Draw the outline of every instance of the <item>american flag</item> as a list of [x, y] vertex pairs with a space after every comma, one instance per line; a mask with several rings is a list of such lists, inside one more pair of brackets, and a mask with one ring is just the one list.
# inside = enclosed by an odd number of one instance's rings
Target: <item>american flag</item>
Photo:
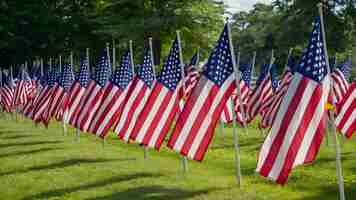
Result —
[[103, 88], [109, 79], [111, 75], [111, 68], [107, 50], [105, 49], [102, 55], [98, 64], [95, 69], [95, 75], [89, 83], [85, 92], [83, 99], [83, 103], [78, 116], [77, 121], [77, 128], [84, 132], [88, 131], [91, 122], [97, 109], [99, 108], [103, 95]]
[[31, 120], [32, 116], [33, 108], [34, 108], [33, 104], [38, 95], [39, 92], [41, 88], [40, 82], [41, 76], [41, 69], [39, 63], [36, 65], [34, 64], [30, 74], [32, 84], [31, 84], [33, 87], [31, 92], [29, 93], [30, 99], [24, 106], [23, 111], [22, 111], [24, 116], [30, 118]]
[[261, 69], [261, 73], [256, 83], [256, 86], [252, 91], [247, 101], [246, 106], [246, 112], [247, 122], [249, 122], [253, 120], [258, 114], [262, 112], [263, 106], [268, 98], [270, 98], [273, 94], [272, 83], [271, 79], [270, 70], [273, 65], [269, 64], [264, 64]]
[[[229, 98], [224, 107], [221, 117], [221, 121], [225, 123], [231, 123], [233, 119], [233, 110], [236, 112], [236, 118], [237, 122], [241, 125], [243, 125], [244, 118], [241, 109], [239, 99], [237, 94], [237, 90], [235, 90], [231, 98]], [[243, 108], [246, 108], [246, 104], [249, 97], [250, 91], [250, 87], [252, 72], [252, 65], [248, 64], [241, 64], [239, 68], [241, 75], [240, 85], [241, 93], [242, 104]], [[231, 108], [232, 102], [230, 101], [234, 101], [235, 108], [233, 109]]]
[[212, 52], [204, 69], [201, 78], [187, 101], [183, 110], [179, 115], [174, 129], [168, 143], [168, 147], [194, 160], [202, 160], [206, 152], [213, 135], [215, 127], [221, 115], [221, 113], [227, 101], [231, 96], [236, 87], [235, 78], [233, 74], [233, 59], [232, 52], [230, 50], [231, 41], [229, 39], [229, 35], [228, 24], [226, 24], [215, 47]]
[[124, 101], [124, 107], [121, 114], [120, 118], [115, 126], [114, 132], [117, 133], [118, 137], [123, 140], [127, 142], [130, 138], [132, 139], [136, 139], [136, 133], [132, 132], [136, 123], [142, 123], [138, 118], [146, 103], [151, 92], [154, 82], [155, 77], [153, 72], [153, 68], [149, 51], [147, 50], [144, 56], [144, 63], [141, 67], [137, 69], [137, 74], [134, 78], [133, 83], [131, 84], [126, 97]]
[[3, 106], [5, 112], [12, 112], [13, 108], [13, 101], [15, 84], [12, 75], [12, 73], [9, 73], [8, 76], [4, 76], [3, 74], [3, 83], [4, 83], [0, 90], [1, 94], [1, 102]]
[[18, 75], [18, 79], [16, 83], [16, 86], [14, 92], [13, 105], [15, 106], [19, 106], [23, 105], [27, 102], [28, 88], [28, 83], [29, 85], [27, 78], [29, 77], [25, 77], [25, 71], [24, 66], [22, 66]]
[[347, 81], [350, 76], [350, 71], [352, 64], [352, 63], [351, 59], [347, 59], [346, 61], [335, 68], [334, 68], [332, 74], [331, 72], [331, 76], [333, 83], [334, 101], [336, 102], [340, 102], [346, 93], [348, 89], [349, 85], [348, 81]]
[[160, 73], [149, 97], [144, 108], [140, 114], [132, 132], [133, 134], [131, 137], [137, 142], [147, 146], [159, 149], [173, 122], [179, 109], [179, 101], [181, 97], [180, 88], [182, 84], [182, 64], [180, 60], [179, 41], [177, 37], [172, 45], [170, 52], [163, 69]]
[[190, 63], [185, 67], [185, 72], [186, 76], [184, 78], [184, 86], [185, 84], [184, 90], [185, 88], [184, 95], [184, 99], [187, 99], [190, 95], [193, 89], [197, 83], [200, 77], [200, 73], [198, 69], [196, 68], [199, 55], [198, 56], [198, 52], [196, 53], [195, 53], [191, 59]]
[[55, 85], [52, 89], [52, 93], [50, 101], [48, 106], [48, 110], [47, 114], [49, 115], [48, 118], [49, 119], [53, 117], [55, 117], [58, 121], [62, 120], [63, 112], [63, 108], [65, 101], [67, 95], [72, 84], [74, 80], [74, 76], [72, 68], [73, 67], [69, 64], [63, 64], [63, 69], [58, 78], [58, 80]]
[[48, 119], [46, 119], [46, 113], [48, 109], [48, 105], [49, 105], [52, 93], [52, 88], [55, 84], [57, 78], [57, 74], [56, 70], [52, 68], [47, 72], [47, 76], [44, 76], [42, 81], [42, 85], [43, 85], [41, 90], [36, 98], [33, 103], [34, 107], [33, 111], [32, 118], [36, 123], [41, 122], [42, 122], [46, 125], [47, 125]]
[[293, 77], [293, 74], [290, 67], [289, 68], [289, 64], [287, 68], [282, 74], [280, 83], [273, 98], [271, 103], [269, 107], [265, 109], [262, 115], [262, 120], [260, 126], [262, 128], [266, 128], [271, 127], [275, 119], [278, 110], [282, 100], [287, 91], [289, 85]]
[[326, 105], [330, 88], [330, 78], [327, 69], [323, 42], [322, 38], [320, 17], [316, 17], [309, 44], [304, 53], [286, 93], [283, 99], [270, 132], [263, 144], [259, 153], [259, 157], [256, 171], [263, 176], [268, 177], [280, 184], [284, 184], [287, 181], [289, 174], [294, 167], [311, 162], [315, 159], [320, 147], [321, 142], [326, 129], [327, 115]]
[[337, 103], [338, 113], [337, 117], [335, 121], [337, 129], [344, 135], [348, 138], [352, 138], [351, 137], [356, 131], [356, 81], [350, 85], [350, 86], [347, 92], [339, 104], [338, 105]]
[[103, 96], [102, 101], [91, 123], [90, 127], [89, 132], [94, 133], [100, 137], [104, 138], [110, 129], [114, 124], [120, 116], [124, 105], [124, 101], [128, 91], [129, 86], [132, 82], [133, 78], [133, 63], [131, 63], [131, 54], [129, 49], [122, 57], [119, 67], [115, 71], [110, 80], [103, 89]]
[[85, 91], [87, 86], [89, 82], [90, 75], [90, 71], [89, 62], [87, 57], [83, 58], [82, 56], [81, 60], [81, 63], [79, 72], [75, 80], [70, 89], [68, 96], [69, 97], [65, 103], [64, 104], [64, 112], [68, 114], [67, 115], [65, 119], [64, 118], [65, 122], [75, 127], [76, 125], [77, 118], [79, 114]]

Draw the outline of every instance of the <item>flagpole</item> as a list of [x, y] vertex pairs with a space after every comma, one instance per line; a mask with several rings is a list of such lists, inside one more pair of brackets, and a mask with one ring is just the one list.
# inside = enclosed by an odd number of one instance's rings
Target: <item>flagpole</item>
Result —
[[256, 61], [257, 53], [255, 50], [253, 53], [252, 63], [251, 66], [252, 64], [251, 69], [251, 82], [253, 77], [254, 77], [255, 71], [255, 67]]
[[[334, 115], [334, 112], [331, 108], [330, 111], [331, 112], [330, 117], [332, 122], [332, 126], [333, 138], [335, 143], [336, 161], [336, 170], [338, 178], [339, 192], [340, 200], [345, 200], [344, 182], [342, 172], [341, 154], [341, 150], [339, 145], [336, 131]], [[318, 7], [320, 18], [323, 43], [324, 43], [324, 48], [325, 58], [327, 66], [328, 75], [330, 75], [330, 68], [328, 55], [327, 51], [326, 36], [324, 24], [324, 19], [323, 12], [322, 3], [318, 3]], [[333, 84], [332, 78], [331, 80], [331, 86], [334, 85]], [[330, 89], [333, 94], [332, 86], [330, 88]], [[333, 100], [331, 104], [334, 104]]]
[[[154, 79], [156, 78], [155, 71], [154, 61], [153, 56], [153, 50], [152, 37], [149, 37], [149, 42], [150, 56], [152, 65], [153, 75], [154, 75]], [[148, 158], [148, 146], [146, 145], [144, 145], [144, 159], [147, 160]]]
[[291, 57], [293, 52], [293, 48], [290, 48], [288, 52], [288, 55], [285, 63], [284, 70], [285, 72], [289, 66], [288, 67], [288, 62], [290, 58]]
[[114, 37], [112, 40], [113, 45], [112, 43], [113, 47], [112, 48], [112, 70], [113, 72], [116, 66], [116, 45]]
[[[113, 69], [111, 64], [110, 51], [109, 43], [107, 41], [106, 46], [107, 60], [108, 64], [110, 69]], [[104, 149], [105, 145], [105, 137], [103, 137], [102, 140], [102, 146]], [[98, 136], [99, 138], [101, 137], [99, 136]]]
[[[185, 77], [184, 66], [182, 52], [181, 41], [180, 32], [178, 29], [176, 32], [176, 36], [178, 41], [179, 55], [181, 71], [182, 80], [181, 78], [182, 82], [183, 80], [182, 84], [183, 82], [182, 88], [183, 86], [183, 91], [185, 91], [185, 84], [184, 79]], [[186, 156], [183, 156], [182, 159], [183, 171], [186, 173], [188, 170], [188, 161]]]
[[[231, 56], [234, 73], [234, 77], [237, 90], [238, 99], [240, 103], [240, 107], [242, 115], [243, 126], [246, 127], [245, 116], [244, 110], [242, 104], [241, 92], [240, 83], [240, 76], [236, 62], [239, 64], [240, 60], [240, 52], [238, 52], [237, 62], [235, 58], [234, 48], [232, 42], [230, 23], [229, 22], [227, 18], [226, 22], [227, 24], [229, 43]], [[236, 169], [236, 179], [238, 187], [240, 187], [242, 183], [241, 171], [240, 156], [240, 151], [239, 140], [237, 130], [237, 125], [236, 112], [234, 112], [234, 101], [231, 101], [231, 105], [233, 112], [233, 135], [234, 141]]]

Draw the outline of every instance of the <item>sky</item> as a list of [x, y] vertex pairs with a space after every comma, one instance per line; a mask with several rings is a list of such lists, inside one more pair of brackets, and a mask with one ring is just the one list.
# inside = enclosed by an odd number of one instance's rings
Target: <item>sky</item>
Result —
[[258, 2], [265, 3], [271, 3], [272, 0], [223, 0], [224, 3], [230, 7], [228, 10], [233, 13], [235, 13], [239, 11], [247, 11], [253, 8], [253, 5]]

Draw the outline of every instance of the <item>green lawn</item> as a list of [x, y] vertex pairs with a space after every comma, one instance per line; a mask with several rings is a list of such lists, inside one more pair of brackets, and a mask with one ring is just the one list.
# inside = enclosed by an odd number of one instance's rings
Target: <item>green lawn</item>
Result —
[[[263, 140], [261, 133], [255, 128], [251, 127], [247, 134], [240, 131], [241, 156], [243, 179], [242, 188], [237, 188], [235, 181], [234, 154], [231, 129], [226, 129], [226, 137], [224, 141], [221, 133], [217, 131], [213, 142], [203, 162], [189, 161], [189, 172], [184, 175], [179, 155], [165, 148], [158, 152], [150, 150], [148, 160], [143, 160], [143, 148], [134, 144], [125, 144], [114, 137], [108, 139], [103, 147], [101, 141], [95, 137], [87, 134], [82, 134], [78, 143], [74, 141], [75, 135], [74, 130], [70, 128], [68, 136], [63, 136], [59, 123], [52, 123], [48, 130], [41, 126], [35, 127], [29, 120], [20, 119], [17, 123], [13, 120], [5, 120], [3, 116], [0, 120], [0, 199], [8, 200], [25, 199], [54, 199], [77, 200], [81, 199], [90, 200], [123, 199], [144, 200], [169, 200], [198, 199], [210, 200], [241, 199], [245, 200], [256, 199], [311, 199], [338, 199], [338, 190], [335, 169], [334, 148], [327, 145], [325, 139], [317, 161], [313, 164], [295, 169], [290, 177], [288, 184], [280, 187], [255, 173], [257, 151]], [[342, 157], [347, 199], [356, 199], [356, 139], [347, 141], [342, 139]]]

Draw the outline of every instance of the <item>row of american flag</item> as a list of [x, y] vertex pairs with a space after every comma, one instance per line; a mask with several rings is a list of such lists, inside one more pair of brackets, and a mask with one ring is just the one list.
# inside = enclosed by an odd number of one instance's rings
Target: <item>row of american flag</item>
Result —
[[[90, 70], [89, 59], [86, 55], [81, 58], [79, 71], [74, 73], [72, 63], [65, 63], [61, 69], [56, 64], [42, 68], [40, 62], [35, 62], [31, 70], [22, 69], [14, 79], [12, 71], [2, 71], [1, 104], [5, 112], [19, 112], [36, 123], [42, 123], [47, 126], [52, 119], [61, 121], [85, 132], [105, 138], [112, 130], [122, 141], [136, 143], [159, 150], [167, 140], [167, 147], [193, 160], [202, 161], [214, 134], [214, 130], [219, 120], [228, 123], [233, 122], [233, 112], [236, 112], [236, 119], [242, 127], [254, 120], [260, 120], [259, 128], [269, 130], [260, 151], [256, 170], [263, 176], [268, 177], [281, 184], [285, 183], [293, 167], [313, 161], [316, 157], [326, 130], [330, 108], [329, 103], [335, 105], [336, 126], [342, 134], [349, 138], [356, 130], [356, 82], [350, 83], [351, 58], [340, 64], [332, 63], [329, 71], [322, 38], [320, 17], [314, 20], [310, 41], [298, 63], [289, 58], [282, 75], [278, 78], [273, 57], [270, 63], [263, 65], [256, 83], [252, 84], [251, 73], [253, 68], [252, 64], [237, 63], [240, 78], [235, 77], [233, 62], [234, 57], [227, 23], [224, 28], [219, 39], [202, 69], [198, 69], [198, 53], [193, 56], [189, 64], [183, 65], [179, 36], [175, 38], [162, 70], [156, 74], [153, 66], [152, 49], [148, 48], [144, 50], [143, 62], [139, 65], [134, 64], [132, 46], [123, 54], [118, 66], [114, 70], [110, 62], [109, 49], [105, 48], [93, 71]], [[237, 91], [237, 86], [240, 91], [240, 99]]]

